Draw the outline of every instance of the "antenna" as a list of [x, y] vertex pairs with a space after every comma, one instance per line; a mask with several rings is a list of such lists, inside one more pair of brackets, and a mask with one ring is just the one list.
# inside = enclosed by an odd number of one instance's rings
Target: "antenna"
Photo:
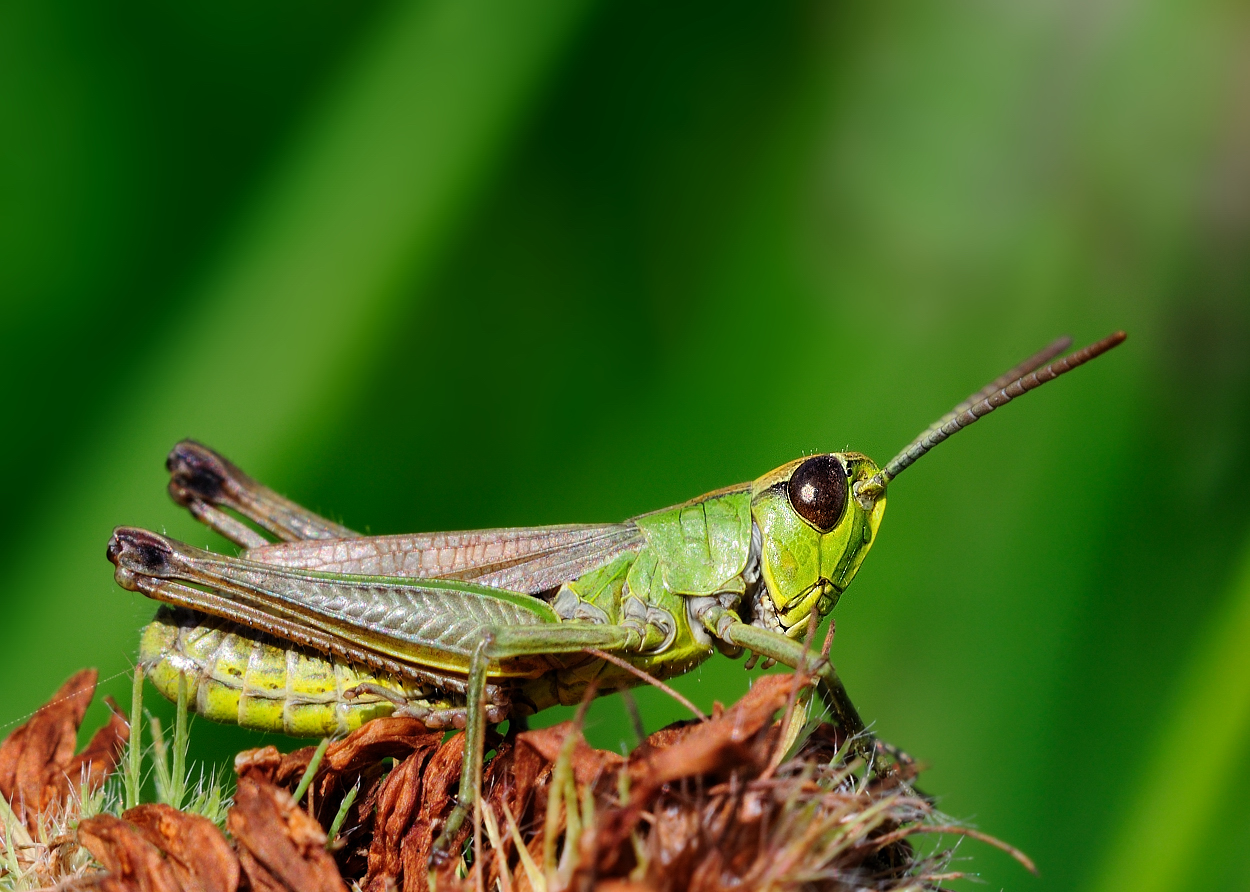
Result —
[[902, 450], [873, 477], [855, 486], [854, 493], [857, 498], [867, 501], [878, 499], [890, 482], [915, 461], [951, 435], [1012, 400], [1058, 377], [1119, 345], [1127, 338], [1123, 331], [1118, 331], [1104, 339], [1039, 368], [1071, 345], [1071, 338], [1063, 336], [1007, 372], [959, 404], [931, 425]]

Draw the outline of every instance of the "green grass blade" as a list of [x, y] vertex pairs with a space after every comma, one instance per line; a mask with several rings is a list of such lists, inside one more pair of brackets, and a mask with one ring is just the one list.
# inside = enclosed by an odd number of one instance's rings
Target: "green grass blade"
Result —
[[186, 761], [189, 745], [188, 722], [188, 688], [185, 674], [180, 672], [179, 677], [172, 759], [172, 765], [170, 771], [170, 804], [175, 808], [182, 808], [184, 802], [186, 789]]
[[317, 747], [293, 795], [293, 799], [297, 804], [303, 799], [317, 772], [330, 743], [330, 738], [324, 738]]
[[348, 813], [359, 793], [361, 782], [358, 782], [350, 789], [344, 798], [333, 820], [327, 833], [327, 849], [333, 847], [345, 821]]
[[25, 828], [12, 811], [7, 800], [0, 795], [0, 826], [3, 830], [3, 844], [4, 868], [11, 887], [15, 888], [22, 877], [22, 871], [18, 860], [17, 851], [19, 846], [31, 846], [31, 840]]
[[135, 807], [139, 804], [142, 778], [142, 744], [141, 740], [143, 705], [143, 685], [145, 674], [142, 665], [135, 665], [133, 676], [129, 736], [124, 767], [125, 805], [127, 809]]
[[232, 793], [227, 790], [226, 771], [220, 766], [212, 766], [208, 768], [201, 763], [199, 770], [197, 783], [184, 810], [201, 816], [224, 828], [227, 813], [231, 804]]
[[1217, 611], [1177, 689], [1179, 696], [1166, 718], [1157, 724], [1162, 730], [1145, 768], [1134, 787], [1136, 794], [1093, 887], [1096, 892], [1169, 892], [1202, 882], [1194, 860], [1209, 835], [1218, 832], [1217, 823], [1228, 788], [1229, 767], [1240, 761], [1250, 744], [1250, 555], [1244, 561], [1222, 610]]
[[153, 764], [152, 772], [156, 791], [157, 802], [168, 804], [172, 802], [173, 776], [170, 764], [168, 749], [160, 719], [145, 710], [152, 740], [150, 751], [150, 757]]

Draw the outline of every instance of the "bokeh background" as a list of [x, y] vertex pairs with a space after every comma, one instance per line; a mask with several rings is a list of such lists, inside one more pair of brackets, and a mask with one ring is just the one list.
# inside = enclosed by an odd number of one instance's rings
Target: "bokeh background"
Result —
[[[222, 549], [165, 498], [163, 456], [176, 439], [194, 435], [285, 493], [361, 529], [383, 532], [619, 519], [754, 476], [803, 453], [852, 447], [884, 460], [950, 405], [1061, 332], [1086, 342], [1123, 327], [1127, 345], [945, 444], [896, 483], [878, 545], [838, 610], [837, 662], [855, 700], [881, 734], [931, 765], [925, 781], [948, 812], [1023, 847], [1040, 863], [1039, 880], [983, 846], [964, 847], [991, 889], [1079, 890], [1248, 888], [1250, 741], [1250, 9], [1234, 0], [707, 3], [273, 0], [121, 3], [19, 2], [0, 5], [0, 352], [4, 396], [0, 720], [9, 730], [77, 667], [96, 664], [119, 700], [150, 603], [114, 587], [103, 549], [114, 524], [139, 524]], [[677, 684], [704, 707], [742, 694], [751, 676], [721, 657]], [[198, 723], [194, 744], [205, 759], [279, 739]], [[619, 700], [607, 698], [591, 713], [591, 739], [609, 746], [629, 737]], [[674, 703], [640, 693], [649, 728], [681, 717]]]

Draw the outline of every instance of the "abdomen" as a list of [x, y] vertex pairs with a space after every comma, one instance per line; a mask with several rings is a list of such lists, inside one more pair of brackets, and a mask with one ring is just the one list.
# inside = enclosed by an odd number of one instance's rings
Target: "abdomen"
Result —
[[210, 720], [296, 736], [325, 736], [346, 734], [371, 719], [392, 713], [396, 705], [381, 696], [367, 693], [349, 700], [344, 693], [362, 684], [371, 684], [394, 692], [398, 698], [435, 709], [449, 705], [416, 682], [368, 671], [307, 650], [298, 649], [225, 621], [193, 612], [163, 607], [141, 633], [139, 659], [153, 685], [168, 699], [177, 702], [180, 675], [186, 676], [189, 710]]

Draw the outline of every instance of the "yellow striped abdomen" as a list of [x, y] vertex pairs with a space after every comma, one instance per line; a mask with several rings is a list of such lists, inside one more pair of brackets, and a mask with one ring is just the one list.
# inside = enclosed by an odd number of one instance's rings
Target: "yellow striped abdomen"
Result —
[[222, 620], [189, 611], [162, 607], [142, 632], [139, 659], [153, 685], [168, 699], [177, 702], [180, 675], [186, 675], [189, 710], [210, 720], [297, 736], [342, 735], [377, 717], [392, 714], [396, 705], [383, 697], [366, 693], [348, 700], [344, 693], [364, 683], [384, 688], [411, 704], [441, 709], [453, 705], [441, 694], [424, 689], [420, 683], [352, 666]]

